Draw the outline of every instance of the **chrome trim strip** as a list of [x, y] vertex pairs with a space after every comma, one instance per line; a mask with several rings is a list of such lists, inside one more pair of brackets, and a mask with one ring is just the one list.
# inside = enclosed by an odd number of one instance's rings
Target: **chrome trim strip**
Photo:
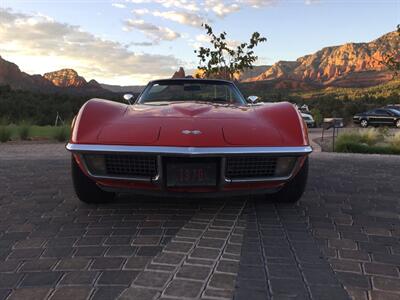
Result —
[[285, 147], [181, 147], [159, 146], [130, 146], [108, 145], [77, 144], [76, 144], [68, 143], [65, 148], [72, 152], [90, 152], [113, 153], [152, 153], [162, 155], [162, 154], [175, 155], [187, 155], [191, 156], [214, 155], [230, 155], [234, 154], [238, 155], [245, 154], [308, 154], [313, 151], [311, 146]]

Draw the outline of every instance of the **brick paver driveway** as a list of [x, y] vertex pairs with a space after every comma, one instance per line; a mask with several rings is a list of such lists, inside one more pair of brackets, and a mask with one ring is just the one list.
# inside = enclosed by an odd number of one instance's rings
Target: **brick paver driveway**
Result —
[[69, 175], [69, 160], [61, 145], [28, 145], [0, 145], [0, 299], [116, 299], [243, 299], [400, 299], [400, 207], [399, 194], [400, 190], [399, 157], [377, 156], [339, 155], [322, 153], [312, 155], [309, 185], [301, 202], [297, 206], [274, 203], [265, 199], [245, 197], [207, 200], [151, 198], [122, 195], [113, 204], [94, 206], [81, 204], [74, 195]]

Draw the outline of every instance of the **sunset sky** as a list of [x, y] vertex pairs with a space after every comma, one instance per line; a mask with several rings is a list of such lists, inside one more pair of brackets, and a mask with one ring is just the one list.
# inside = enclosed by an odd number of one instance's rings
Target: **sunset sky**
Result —
[[238, 41], [247, 41], [252, 32], [258, 31], [269, 40], [257, 48], [258, 64], [272, 64], [280, 60], [294, 60], [300, 56], [312, 53], [324, 47], [351, 42], [368, 42], [394, 29], [400, 21], [400, 0], [242, 0], [206, 0], [202, 1], [182, 0], [99, 0], [0, 0], [0, 56], [19, 65], [22, 71], [32, 74], [37, 73], [41, 74], [63, 68], [73, 68], [88, 80], [93, 78], [100, 82], [125, 85], [143, 84], [152, 79], [170, 76], [180, 65], [188, 70], [197, 67], [197, 60], [193, 50], [200, 45], [206, 45], [207, 40], [201, 27], [202, 22], [210, 23], [217, 32], [226, 30], [233, 46]]

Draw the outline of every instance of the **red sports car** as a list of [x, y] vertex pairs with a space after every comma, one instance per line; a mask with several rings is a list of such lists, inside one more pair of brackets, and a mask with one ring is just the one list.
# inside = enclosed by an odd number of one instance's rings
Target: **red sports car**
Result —
[[305, 188], [308, 172], [308, 156], [312, 151], [308, 139], [307, 128], [298, 110], [291, 103], [255, 104], [255, 96], [245, 99], [233, 82], [218, 80], [190, 79], [168, 79], [150, 82], [134, 103], [130, 103], [129, 94], [126, 98], [129, 103], [125, 104], [99, 99], [92, 99], [81, 108], [72, 125], [72, 136], [66, 147], [72, 154], [72, 176], [76, 194], [82, 202], [95, 203], [112, 200], [117, 192], [129, 191], [144, 194], [179, 196], [217, 196], [247, 194], [268, 194], [279, 201], [294, 202], [300, 198]]

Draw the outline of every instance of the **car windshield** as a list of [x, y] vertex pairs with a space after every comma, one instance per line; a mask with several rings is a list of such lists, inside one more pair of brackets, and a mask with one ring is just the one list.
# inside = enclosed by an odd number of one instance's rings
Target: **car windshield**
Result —
[[399, 114], [400, 116], [400, 108], [399, 110], [395, 108], [394, 108], [387, 109], [393, 113], [394, 114], [398, 116]]
[[222, 81], [192, 80], [166, 80], [164, 81], [157, 81], [149, 84], [144, 91], [138, 100], [138, 103], [143, 104], [153, 104], [171, 102], [199, 101], [204, 102], [209, 102], [227, 104], [246, 104], [245, 100], [236, 87], [231, 83]]

